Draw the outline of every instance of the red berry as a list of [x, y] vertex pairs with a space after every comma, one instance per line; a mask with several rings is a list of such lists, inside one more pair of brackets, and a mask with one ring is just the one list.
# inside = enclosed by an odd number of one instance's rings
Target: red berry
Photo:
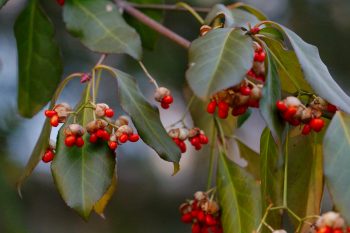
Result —
[[223, 119], [227, 118], [228, 114], [228, 110], [225, 110], [219, 109], [218, 113], [218, 117], [222, 119]]
[[193, 145], [195, 146], [195, 150], [197, 150], [197, 151], [201, 149], [202, 148], [201, 144], [195, 144], [197, 145]]
[[297, 112], [297, 108], [295, 107], [290, 107], [284, 112], [283, 117], [284, 119], [288, 120], [292, 118]]
[[108, 144], [109, 148], [112, 150], [116, 150], [118, 146], [118, 143], [113, 141], [109, 141]]
[[65, 0], [56, 0], [57, 3], [61, 6], [63, 6], [65, 2]]
[[82, 147], [84, 145], [84, 141], [82, 137], [77, 137], [76, 140], [75, 145], [78, 147]]
[[178, 138], [172, 138], [172, 139], [178, 146], [180, 144], [181, 140]]
[[217, 104], [215, 100], [213, 101], [211, 101], [207, 106], [207, 112], [211, 114], [213, 114], [215, 112]]
[[204, 225], [201, 229], [200, 233], [209, 233], [209, 227], [205, 226]]
[[109, 118], [110, 118], [114, 116], [114, 112], [113, 109], [109, 108], [108, 108], [106, 109], [105, 110], [105, 116]]
[[254, 56], [254, 61], [260, 62], [264, 62], [266, 56], [264, 52], [259, 52], [261, 53], [255, 53]]
[[124, 133], [120, 136], [119, 137], [119, 142], [122, 143], [123, 143], [127, 142], [128, 138], [128, 135], [125, 133]]
[[253, 78], [257, 77], [256, 76], [256, 74], [253, 69], [252, 69], [248, 71], [247, 74], [249, 76]]
[[289, 120], [289, 123], [294, 126], [296, 126], [300, 125], [301, 122], [297, 119], [293, 118]]
[[102, 137], [103, 140], [108, 141], [110, 138], [110, 134], [105, 130], [103, 130]]
[[67, 147], [71, 147], [75, 144], [76, 140], [76, 137], [72, 135], [71, 136], [67, 136], [65, 139], [65, 144]]
[[138, 134], [131, 134], [128, 138], [130, 142], [137, 142], [139, 139], [140, 138]]
[[192, 233], [200, 233], [201, 229], [200, 225], [198, 223], [194, 223], [192, 226]]
[[194, 218], [197, 218], [198, 214], [200, 210], [193, 209], [191, 212], [191, 216]]
[[161, 106], [163, 109], [167, 109], [171, 106], [170, 105], [163, 102], [161, 102]]
[[350, 233], [350, 227], [347, 227], [347, 232]]
[[319, 118], [314, 118], [310, 121], [310, 125], [312, 129], [316, 132], [320, 132], [324, 126], [325, 124], [324, 120], [323, 120]]
[[192, 215], [189, 213], [182, 215], [181, 220], [182, 222], [187, 223], [191, 223], [192, 221]]
[[276, 104], [277, 109], [282, 112], [288, 111], [286, 110], [288, 109], [286, 105], [283, 101], [277, 101]]
[[302, 134], [304, 135], [308, 135], [311, 131], [311, 126], [309, 124], [305, 124], [302, 130]]
[[181, 153], [185, 153], [187, 149], [186, 146], [186, 144], [182, 141], [180, 139], [180, 143], [178, 145], [181, 151]]
[[248, 103], [248, 106], [251, 107], [255, 108], [259, 108], [259, 100], [254, 100], [250, 99]]
[[200, 143], [203, 144], [207, 144], [209, 140], [208, 141], [208, 137], [203, 134], [200, 134], [199, 137]]
[[251, 89], [247, 86], [241, 86], [240, 89], [240, 93], [243, 95], [249, 96], [251, 93]]
[[216, 225], [217, 223], [215, 219], [212, 215], [208, 214], [206, 217], [206, 221], [205, 219], [207, 225], [212, 226], [212, 225]]
[[333, 233], [343, 233], [343, 232], [342, 228], [335, 228], [337, 229], [333, 229]]
[[50, 122], [51, 126], [56, 127], [59, 125], [59, 118], [57, 114], [53, 116], [52, 116], [50, 120]]
[[162, 103], [167, 104], [169, 105], [173, 103], [173, 97], [170, 95], [166, 95], [168, 96], [164, 96], [162, 100]]
[[220, 101], [218, 104], [218, 108], [220, 112], [220, 110], [224, 111], [228, 111], [229, 109], [229, 104], [223, 101]]
[[91, 134], [89, 139], [90, 143], [96, 143], [96, 142], [98, 139], [97, 135], [94, 133]]
[[205, 211], [200, 210], [199, 212], [198, 210], [197, 217], [198, 221], [201, 222], [205, 222], [205, 218], [206, 216], [204, 212]]
[[104, 135], [104, 130], [103, 129], [99, 129], [96, 131], [96, 135], [98, 138], [102, 138]]
[[232, 110], [232, 114], [233, 116], [237, 116], [241, 115], [245, 113], [247, 109], [247, 106], [246, 106], [242, 105], [244, 106], [239, 106], [233, 109]]
[[256, 80], [263, 82], [265, 82], [265, 76], [263, 75], [258, 75], [257, 77], [256, 75]]
[[250, 32], [253, 34], [255, 34], [259, 33], [260, 29], [259, 27], [255, 27], [251, 28]]
[[54, 156], [54, 155], [53, 151], [49, 150], [47, 150], [44, 154], [42, 158], [42, 161], [45, 163], [51, 162], [53, 160]]
[[338, 110], [337, 107], [331, 104], [328, 104], [327, 107], [327, 111], [332, 112], [330, 113], [334, 113]]
[[45, 116], [49, 118], [50, 118], [57, 114], [57, 112], [53, 110], [46, 110], [45, 112]]
[[197, 137], [192, 137], [190, 140], [190, 141], [193, 146], [200, 145], [200, 139], [196, 136]]
[[323, 227], [318, 230], [317, 233], [332, 233], [333, 229], [331, 227], [327, 226], [325, 227]]

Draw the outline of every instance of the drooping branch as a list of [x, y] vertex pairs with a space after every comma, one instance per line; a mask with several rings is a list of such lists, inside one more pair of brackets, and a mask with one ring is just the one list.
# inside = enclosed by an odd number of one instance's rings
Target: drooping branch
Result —
[[190, 41], [177, 34], [149, 17], [128, 3], [122, 0], [115, 0], [115, 2], [119, 7], [142, 23], [146, 25], [159, 33], [164, 36], [186, 49], [188, 49], [190, 45]]

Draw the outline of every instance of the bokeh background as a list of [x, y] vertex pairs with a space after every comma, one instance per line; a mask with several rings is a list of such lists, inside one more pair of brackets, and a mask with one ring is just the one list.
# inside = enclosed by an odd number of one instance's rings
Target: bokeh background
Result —
[[[20, 199], [15, 188], [15, 183], [35, 144], [45, 118], [41, 112], [32, 119], [23, 119], [16, 113], [17, 93], [17, 57], [13, 26], [15, 19], [25, 4], [25, 0], [10, 0], [6, 6], [0, 10], [0, 233], [7, 233], [141, 233], [183, 233], [190, 232], [190, 227], [179, 222], [178, 205], [196, 191], [206, 188], [208, 160], [208, 153], [190, 151], [182, 157], [180, 174], [171, 177], [172, 165], [161, 160], [141, 142], [131, 146], [125, 145], [118, 150], [118, 174], [119, 178], [117, 191], [106, 210], [106, 220], [93, 213], [89, 222], [85, 222], [64, 204], [53, 184], [48, 164], [40, 164], [21, 190], [24, 198]], [[246, 0], [244, 2], [259, 8], [271, 18], [293, 29], [307, 41], [319, 47], [321, 57], [328, 66], [333, 76], [344, 88], [345, 92], [350, 93], [350, 66], [348, 65], [350, 53], [350, 1], [346, 0]], [[176, 102], [171, 110], [161, 113], [163, 124], [168, 125], [180, 118], [185, 106], [181, 91], [185, 82], [184, 73], [186, 69], [187, 57], [186, 51], [163, 37], [159, 37], [154, 51], [145, 51], [144, 59], [151, 72], [162, 85], [169, 86], [175, 93]], [[62, 20], [60, 7], [52, 0], [43, 1], [44, 6], [57, 29], [56, 35], [62, 49], [66, 74], [77, 71], [88, 71], [99, 57], [86, 49], [66, 32]], [[166, 12], [163, 24], [190, 40], [196, 38], [199, 24], [186, 12]], [[133, 74], [139, 82], [146, 96], [152, 101], [152, 88], [136, 63], [127, 57], [114, 55], [108, 58], [107, 63]], [[245, 142], [250, 143], [258, 150], [259, 131], [263, 128], [262, 121], [249, 121], [238, 134]], [[115, 109], [119, 109], [116, 100], [116, 86], [107, 79], [102, 82], [99, 101], [106, 102]], [[60, 101], [75, 103], [78, 99], [82, 86], [78, 83], [71, 83], [64, 92]], [[231, 1], [194, 0], [186, 2], [192, 5], [209, 7], [217, 3], [234, 3]], [[165, 1], [170, 5], [175, 1]], [[56, 130], [51, 136], [55, 139]], [[252, 135], [250, 128], [254, 130]]]

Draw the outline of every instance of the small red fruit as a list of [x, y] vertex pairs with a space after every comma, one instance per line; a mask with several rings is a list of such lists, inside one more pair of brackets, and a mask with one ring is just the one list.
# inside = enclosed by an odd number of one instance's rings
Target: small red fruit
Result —
[[105, 134], [104, 131], [105, 130], [99, 129], [96, 131], [96, 136], [99, 138], [103, 138], [104, 134]]
[[205, 219], [207, 225], [212, 226], [212, 225], [216, 225], [216, 223], [217, 223], [215, 219], [212, 215], [208, 214], [206, 217], [206, 221]]
[[319, 118], [314, 118], [310, 121], [310, 125], [312, 129], [316, 132], [320, 132], [324, 126], [325, 124], [324, 120], [323, 120]]
[[250, 32], [254, 35], [255, 34], [259, 33], [260, 29], [259, 27], [255, 27], [251, 28]]
[[253, 69], [252, 69], [248, 71], [247, 74], [249, 76], [255, 78], [256, 76], [256, 74]]
[[190, 213], [186, 213], [188, 214], [184, 214], [181, 218], [181, 221], [184, 223], [191, 223], [192, 221], [192, 215]]
[[108, 141], [110, 138], [110, 134], [105, 130], [103, 130], [102, 139], [106, 141]]
[[166, 95], [168, 96], [164, 96], [162, 100], [162, 103], [167, 104], [169, 105], [173, 103], [173, 97], [170, 95]]
[[94, 133], [93, 132], [90, 136], [89, 141], [91, 143], [96, 143], [98, 139], [97, 135]]
[[337, 229], [333, 229], [333, 233], [343, 233], [343, 229], [339, 228], [335, 228]]
[[114, 112], [113, 109], [109, 108], [108, 108], [106, 109], [105, 110], [105, 116], [109, 118], [110, 118], [114, 116]]
[[219, 109], [218, 113], [218, 117], [222, 119], [223, 119], [227, 118], [228, 114], [228, 110], [225, 110]]
[[286, 105], [283, 101], [277, 101], [276, 104], [277, 109], [282, 112], [288, 111], [286, 110], [288, 109]]
[[218, 104], [219, 112], [220, 110], [224, 111], [228, 111], [229, 109], [229, 104], [223, 101], [220, 101]]
[[207, 112], [211, 114], [213, 114], [215, 112], [217, 104], [215, 100], [213, 101], [211, 101], [207, 106]]
[[208, 141], [208, 137], [203, 134], [200, 134], [199, 137], [200, 143], [203, 144], [207, 144], [209, 140]]
[[194, 223], [192, 226], [192, 233], [200, 233], [201, 229], [200, 225], [198, 223]]
[[131, 134], [128, 138], [130, 142], [137, 142], [139, 139], [140, 138], [138, 134]]
[[77, 137], [76, 140], [75, 145], [78, 147], [82, 147], [84, 145], [84, 141], [82, 137]]
[[284, 119], [288, 120], [292, 118], [297, 112], [297, 108], [295, 107], [289, 107], [284, 113], [283, 115]]
[[204, 212], [205, 211], [200, 210], [197, 214], [197, 218], [199, 222], [205, 222], [206, 216]]
[[248, 103], [248, 106], [251, 107], [255, 108], [259, 108], [259, 104], [260, 106], [259, 101], [260, 100], [252, 100], [250, 99]]
[[204, 225], [201, 229], [200, 233], [209, 233], [209, 227], [205, 226]]
[[294, 126], [297, 126], [301, 124], [301, 122], [297, 119], [293, 118], [289, 120], [289, 123]]
[[54, 155], [53, 151], [49, 150], [47, 150], [44, 154], [42, 158], [42, 161], [45, 163], [51, 162], [53, 160], [54, 156]]
[[186, 146], [186, 144], [182, 141], [180, 140], [179, 144], [178, 145], [181, 151], [181, 153], [185, 153], [187, 149]]
[[123, 133], [120, 137], [119, 135], [119, 141], [120, 143], [124, 143], [128, 141], [128, 135], [124, 133], [124, 135]]
[[241, 86], [240, 89], [240, 93], [243, 95], [249, 96], [251, 93], [251, 89], [247, 86]]
[[311, 126], [309, 124], [305, 124], [302, 130], [302, 134], [304, 135], [308, 135], [311, 131]]
[[190, 141], [193, 146], [200, 145], [200, 139], [198, 137], [194, 137], [190, 139]]
[[323, 227], [318, 230], [317, 233], [332, 233], [333, 229], [331, 227], [327, 226], [325, 227]]
[[238, 116], [244, 114], [246, 112], [247, 108], [246, 106], [239, 106], [233, 109], [232, 110], [232, 115], [234, 116]]
[[264, 62], [266, 55], [264, 52], [259, 52], [261, 53], [255, 53], [254, 57], [254, 61], [260, 62]]
[[58, 115], [55, 115], [51, 117], [50, 122], [51, 126], [56, 127], [59, 125], [59, 119]]
[[65, 4], [65, 0], [56, 0], [57, 3], [61, 6], [63, 6]]
[[197, 150], [197, 151], [201, 149], [202, 148], [201, 144], [195, 144], [197, 145], [193, 145], [195, 146], [195, 150]]
[[170, 105], [163, 102], [161, 102], [161, 106], [163, 109], [167, 109], [171, 106]]
[[46, 110], [45, 112], [45, 116], [49, 118], [50, 118], [57, 114], [57, 112], [53, 110]]
[[118, 143], [113, 141], [109, 141], [108, 144], [109, 148], [112, 150], [116, 150], [118, 146]]
[[327, 111], [332, 112], [330, 113], [334, 113], [338, 110], [337, 107], [331, 104], [328, 104], [327, 107]]
[[72, 147], [76, 142], [76, 137], [72, 135], [71, 136], [67, 136], [65, 139], [65, 145], [68, 147]]

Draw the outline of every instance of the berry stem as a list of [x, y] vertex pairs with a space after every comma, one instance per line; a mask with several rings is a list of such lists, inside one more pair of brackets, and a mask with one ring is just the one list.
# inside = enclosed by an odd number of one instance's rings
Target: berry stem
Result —
[[[135, 8], [142, 9], [160, 10], [173, 11], [186, 11], [188, 10], [184, 8], [180, 8], [176, 5], [162, 4], [143, 4], [133, 3], [129, 2], [128, 4], [129, 4]], [[210, 8], [200, 7], [190, 7], [193, 9], [197, 12], [207, 13], [210, 12], [211, 9]]]
[[151, 83], [153, 83], [155, 86], [157, 90], [159, 87], [156, 81], [149, 72], [142, 61], [140, 61], [138, 62], [144, 72], [149, 79]]
[[197, 13], [195, 9], [188, 4], [184, 2], [180, 2], [176, 3], [176, 5], [177, 7], [186, 9], [195, 19], [196, 17], [196, 19], [202, 26], [204, 23], [204, 19]]
[[214, 170], [215, 160], [215, 154], [216, 136], [217, 134], [216, 129], [217, 128], [213, 127], [213, 130], [211, 138], [210, 149], [209, 167], [208, 179], [207, 184], [207, 190], [209, 190], [212, 184], [212, 179]]
[[267, 208], [263, 216], [263, 218], [262, 218], [260, 223], [256, 231], [258, 233], [259, 233], [263, 225], [266, 220], [266, 219], [268, 216], [269, 212], [271, 209], [273, 205], [271, 203]]
[[[285, 148], [285, 157], [284, 174], [284, 179], [283, 196], [283, 206], [287, 207], [287, 198], [288, 178], [288, 140], [288, 136], [286, 137]], [[287, 131], [287, 135], [288, 135], [288, 129]]]
[[189, 111], [191, 106], [192, 106], [193, 102], [195, 99], [195, 95], [192, 95], [192, 96], [187, 105], [185, 110], [180, 119], [167, 127], [165, 128], [170, 128], [175, 126], [180, 123], [182, 123], [182, 127], [183, 126], [187, 128], [184, 119], [185, 121], [186, 116]]

